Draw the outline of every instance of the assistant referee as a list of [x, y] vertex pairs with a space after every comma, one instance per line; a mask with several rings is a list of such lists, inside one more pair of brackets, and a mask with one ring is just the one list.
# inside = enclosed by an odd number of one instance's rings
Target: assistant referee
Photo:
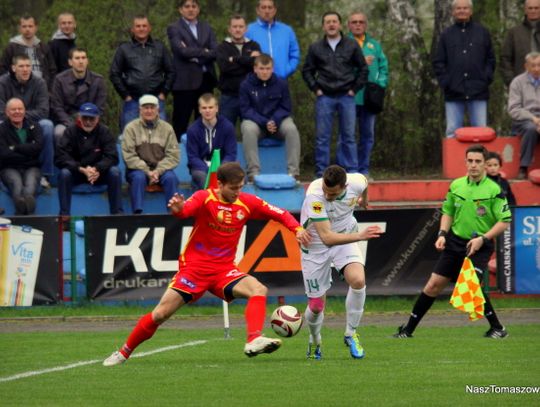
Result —
[[[435, 246], [441, 253], [434, 270], [412, 310], [408, 323], [399, 327], [394, 337], [399, 338], [410, 338], [423, 317], [428, 311], [437, 297], [450, 281], [456, 282], [465, 257], [469, 256], [481, 280], [483, 271], [487, 271], [487, 266], [494, 249], [493, 239], [507, 228], [511, 221], [511, 213], [505, 196], [499, 185], [488, 177], [485, 170], [488, 151], [481, 145], [473, 145], [466, 150], [466, 160], [467, 176], [456, 179], [452, 182], [442, 207], [442, 214], [439, 231]], [[485, 334], [485, 338], [504, 339], [508, 334], [506, 330], [500, 323], [489, 299], [484, 290], [485, 302], [485, 316], [491, 327]]]

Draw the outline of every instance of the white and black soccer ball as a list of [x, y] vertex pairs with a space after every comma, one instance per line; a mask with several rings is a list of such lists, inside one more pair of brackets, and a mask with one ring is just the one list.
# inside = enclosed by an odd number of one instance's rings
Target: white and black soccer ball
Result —
[[275, 309], [271, 316], [270, 323], [274, 332], [280, 336], [285, 337], [291, 337], [297, 334], [301, 329], [303, 321], [302, 315], [295, 307], [288, 305], [283, 305]]

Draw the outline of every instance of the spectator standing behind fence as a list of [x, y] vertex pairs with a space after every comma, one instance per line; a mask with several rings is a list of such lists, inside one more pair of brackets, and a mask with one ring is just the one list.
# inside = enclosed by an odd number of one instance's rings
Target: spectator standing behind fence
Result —
[[177, 190], [178, 180], [174, 172], [180, 161], [178, 143], [171, 125], [159, 117], [159, 102], [157, 97], [152, 95], [143, 95], [139, 100], [139, 106], [140, 117], [132, 121], [126, 126], [122, 140], [122, 154], [126, 164], [127, 173], [126, 177], [130, 185], [130, 195], [133, 214], [139, 214], [143, 212], [144, 196], [147, 185], [150, 191], [161, 185], [165, 194], [165, 207]]
[[357, 150], [355, 141], [356, 107], [354, 97], [357, 92], [364, 87], [368, 76], [368, 69], [360, 47], [354, 40], [341, 34], [341, 17], [337, 12], [329, 11], [322, 16], [322, 27], [325, 34], [323, 38], [310, 45], [302, 71], [302, 75], [309, 89], [317, 95], [315, 113], [316, 129], [315, 152], [315, 170], [317, 178], [321, 177], [324, 170], [330, 163], [330, 147], [334, 114], [338, 113], [339, 125], [339, 131], [336, 155], [336, 163], [350, 173], [358, 172]]
[[100, 112], [97, 106], [91, 103], [84, 103], [79, 110], [79, 115], [75, 123], [67, 127], [62, 138], [58, 142], [56, 151], [55, 164], [60, 170], [58, 181], [58, 190], [60, 206], [60, 215], [70, 215], [72, 191], [73, 186], [86, 183], [93, 185], [107, 185], [110, 214], [119, 214], [123, 212], [121, 197], [121, 188], [122, 182], [121, 173], [118, 167], [118, 156], [115, 140], [107, 127], [100, 122]]
[[220, 114], [226, 117], [234, 126], [240, 117], [239, 97], [238, 95], [240, 84], [244, 80], [248, 73], [252, 72], [254, 60], [260, 53], [260, 47], [258, 43], [249, 39], [245, 36], [246, 30], [246, 22], [244, 17], [239, 15], [235, 15], [229, 19], [228, 31], [230, 36], [226, 38], [216, 49], [217, 61], [220, 71], [218, 86], [221, 93], [220, 104]]
[[471, 20], [473, 12], [471, 0], [453, 0], [452, 5], [453, 25], [443, 31], [439, 39], [437, 49], [432, 62], [434, 71], [440, 86], [444, 93], [446, 116], [446, 137], [454, 137], [455, 130], [463, 126], [465, 110], [466, 107], [471, 126], [487, 126], [487, 105], [489, 97], [489, 86], [493, 80], [496, 62], [489, 31], [480, 24]]
[[146, 15], [138, 15], [133, 18], [131, 28], [131, 40], [123, 43], [116, 50], [110, 70], [110, 79], [115, 89], [123, 101], [123, 106], [120, 120], [121, 132], [129, 122], [139, 117], [139, 98], [147, 93], [159, 97], [160, 117], [166, 121], [165, 103], [166, 97], [172, 88], [175, 76], [170, 53], [164, 43], [150, 36], [152, 28]]
[[520, 150], [520, 167], [518, 175], [518, 179], [525, 179], [528, 173], [528, 169], [531, 164], [533, 159], [535, 146], [538, 143], [540, 130], [540, 52], [532, 52], [526, 55], [525, 72], [519, 75], [511, 82], [509, 90], [508, 107], [508, 112], [512, 119], [512, 134], [522, 136]]
[[4, 119], [5, 105], [10, 98], [17, 98], [22, 99], [26, 110], [26, 117], [32, 121], [38, 123], [41, 129], [43, 142], [40, 157], [42, 177], [41, 184], [44, 187], [50, 187], [48, 180], [53, 174], [54, 170], [54, 155], [53, 124], [49, 118], [49, 97], [46, 84], [44, 79], [34, 75], [32, 71], [31, 61], [29, 57], [25, 55], [19, 55], [14, 57], [10, 72], [0, 76], [0, 121]]
[[205, 93], [212, 93], [217, 82], [214, 64], [216, 56], [217, 41], [214, 32], [208, 23], [199, 20], [200, 6], [198, 0], [178, 0], [180, 19], [168, 26], [167, 32], [173, 56], [173, 63], [176, 75], [173, 87], [173, 125], [178, 141], [186, 131], [193, 112], [195, 118], [199, 117], [198, 108], [198, 98]]
[[27, 55], [31, 61], [31, 70], [34, 76], [43, 78], [49, 89], [52, 84], [52, 82], [57, 72], [53, 56], [47, 45], [42, 42], [36, 35], [38, 28], [37, 20], [32, 16], [25, 14], [20, 18], [18, 27], [19, 35], [11, 38], [0, 59], [0, 74], [8, 72], [13, 62], [13, 58], [18, 55]]
[[71, 65], [69, 64], [70, 54], [69, 55], [70, 50], [76, 47], [76, 32], [75, 34], [76, 26], [76, 21], [74, 15], [68, 12], [64, 12], [59, 15], [57, 19], [57, 29], [53, 35], [51, 40], [48, 45], [52, 54], [58, 73], [70, 69]]
[[39, 126], [25, 117], [25, 107], [23, 101], [17, 98], [12, 98], [6, 103], [5, 110], [6, 120], [0, 124], [0, 179], [8, 189], [15, 206], [15, 215], [29, 215], [35, 212], [37, 194], [41, 176], [39, 165], [39, 157], [42, 146], [41, 130]]
[[262, 54], [255, 59], [254, 69], [241, 84], [239, 93], [241, 114], [242, 118], [241, 129], [245, 157], [247, 165], [247, 172], [248, 182], [252, 183], [255, 176], [260, 173], [260, 159], [258, 153], [258, 141], [265, 136], [285, 140], [287, 159], [288, 174], [298, 179], [300, 173], [299, 169], [300, 151], [301, 147], [299, 132], [291, 116], [291, 100], [287, 81], [279, 78], [273, 73], [273, 59], [268, 55]]
[[540, 52], [540, 0], [526, 0], [524, 4], [524, 10], [525, 16], [522, 22], [507, 31], [501, 50], [500, 63], [504, 82], [508, 87], [512, 80], [518, 75], [524, 72], [523, 62], [527, 54], [532, 51]]
[[[374, 83], [383, 88], [387, 88], [389, 75], [388, 70], [388, 61], [379, 42], [366, 32], [368, 25], [368, 20], [367, 15], [359, 11], [355, 11], [350, 14], [348, 20], [348, 27], [350, 32], [350, 36], [358, 43], [361, 48], [368, 67], [368, 82]], [[370, 160], [370, 156], [374, 143], [376, 115], [364, 106], [364, 102], [365, 88], [357, 92], [355, 96], [357, 121], [358, 125], [359, 136], [357, 145], [358, 147], [358, 172], [367, 176], [369, 174]]]
[[186, 147], [187, 151], [188, 165], [192, 178], [192, 183], [195, 189], [199, 190], [204, 188], [210, 163], [214, 150], [220, 150], [220, 163], [237, 161], [237, 146], [235, 129], [231, 122], [225, 117], [218, 113], [219, 109], [217, 98], [212, 94], [203, 94], [198, 100], [200, 116], [187, 130], [187, 143]]
[[259, 0], [256, 9], [257, 17], [256, 21], [249, 24], [246, 36], [260, 45], [262, 52], [271, 56], [274, 61], [274, 69], [275, 75], [279, 78], [286, 79], [294, 73], [300, 61], [300, 48], [294, 30], [288, 25], [276, 20], [277, 8], [273, 0]]
[[88, 102], [95, 104], [100, 110], [101, 114], [104, 112], [107, 96], [107, 90], [103, 76], [88, 69], [89, 62], [86, 50], [82, 48], [72, 48], [69, 52], [69, 58], [68, 63], [71, 68], [58, 74], [54, 80], [51, 92], [51, 112], [56, 125], [54, 129], [55, 141], [61, 138], [67, 126], [74, 123], [81, 105]]

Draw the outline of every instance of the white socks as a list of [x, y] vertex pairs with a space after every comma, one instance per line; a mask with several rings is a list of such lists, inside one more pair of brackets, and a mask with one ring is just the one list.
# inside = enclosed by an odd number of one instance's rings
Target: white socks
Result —
[[310, 331], [310, 335], [309, 342], [313, 344], [321, 344], [321, 340], [322, 341], [320, 332], [321, 330], [324, 318], [324, 311], [318, 314], [313, 313], [308, 305], [305, 312], [305, 318], [308, 325]]
[[355, 333], [360, 321], [363, 314], [366, 295], [366, 288], [365, 286], [361, 289], [354, 289], [349, 287], [347, 295], [345, 304], [346, 310], [346, 325], [345, 336], [351, 336]]

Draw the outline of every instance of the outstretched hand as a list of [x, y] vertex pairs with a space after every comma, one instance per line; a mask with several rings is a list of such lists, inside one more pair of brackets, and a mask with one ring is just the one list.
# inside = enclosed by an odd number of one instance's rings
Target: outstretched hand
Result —
[[376, 225], [374, 226], [370, 226], [360, 232], [359, 231], [360, 239], [358, 240], [367, 240], [380, 237], [381, 233], [383, 233], [380, 227]]
[[303, 247], [307, 247], [311, 243], [312, 237], [311, 239], [311, 235], [306, 229], [302, 229], [296, 232], [296, 239]]
[[173, 213], [177, 213], [182, 211], [185, 201], [185, 199], [183, 195], [179, 195], [178, 193], [175, 193], [171, 199], [169, 201], [167, 206], [171, 209]]

